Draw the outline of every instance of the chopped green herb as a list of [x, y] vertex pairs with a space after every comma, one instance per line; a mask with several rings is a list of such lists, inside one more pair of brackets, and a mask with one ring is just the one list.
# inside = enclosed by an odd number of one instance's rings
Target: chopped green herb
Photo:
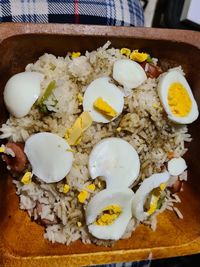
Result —
[[159, 200], [158, 200], [156, 209], [158, 210], [162, 207], [164, 199], [165, 198], [159, 198]]
[[48, 114], [49, 112], [45, 104], [42, 104], [38, 105], [38, 108], [40, 112], [44, 114]]
[[150, 55], [147, 56], [149, 57], [145, 60], [149, 63], [152, 63], [153, 61]]
[[48, 110], [45, 104], [44, 103], [49, 97], [52, 93], [55, 88], [56, 88], [56, 84], [55, 80], [54, 80], [50, 82], [45, 91], [42, 97], [37, 101], [37, 105], [38, 107], [40, 112], [45, 114], [48, 113]]

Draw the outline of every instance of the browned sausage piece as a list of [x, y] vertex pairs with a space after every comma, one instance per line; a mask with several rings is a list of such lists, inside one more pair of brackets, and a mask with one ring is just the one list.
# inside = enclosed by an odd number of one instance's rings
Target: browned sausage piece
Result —
[[162, 69], [158, 66], [151, 63], [149, 63], [145, 61], [139, 64], [143, 67], [143, 70], [144, 68], [146, 74], [148, 78], [156, 78], [162, 73]]
[[180, 192], [182, 185], [182, 181], [178, 180], [170, 187], [169, 188], [172, 194], [174, 194], [178, 192]]
[[36, 210], [39, 218], [38, 219], [39, 222], [43, 225], [52, 225], [57, 223], [57, 220], [55, 219], [52, 221], [48, 219], [42, 218], [41, 219], [42, 208], [43, 204], [42, 204], [38, 201], [37, 200], [36, 206]]
[[43, 218], [43, 220], [41, 217], [40, 221], [42, 225], [53, 225], [57, 223], [57, 220], [54, 220], [52, 221], [48, 219]]
[[3, 155], [2, 158], [11, 169], [11, 171], [17, 172], [19, 173], [23, 172], [26, 168], [26, 165], [28, 161], [26, 156], [24, 152], [24, 144], [22, 143], [7, 142], [6, 147], [11, 149], [14, 152], [15, 156], [16, 157], [13, 157], [9, 155]]

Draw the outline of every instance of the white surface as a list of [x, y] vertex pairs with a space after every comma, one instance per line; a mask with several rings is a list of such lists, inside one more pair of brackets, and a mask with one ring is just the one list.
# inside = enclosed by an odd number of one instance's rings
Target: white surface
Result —
[[145, 20], [144, 25], [146, 27], [151, 27], [152, 25], [154, 14], [157, 2], [157, 0], [149, 0], [149, 1], [145, 10], [144, 15], [144, 22]]
[[181, 21], [189, 21], [194, 23], [200, 25], [200, 1], [198, 0], [185, 0], [181, 16]]

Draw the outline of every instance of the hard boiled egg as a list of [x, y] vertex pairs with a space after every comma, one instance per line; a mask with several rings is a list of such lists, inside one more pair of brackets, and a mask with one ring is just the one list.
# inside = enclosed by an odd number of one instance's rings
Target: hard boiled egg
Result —
[[174, 158], [168, 161], [168, 170], [171, 175], [176, 176], [182, 174], [187, 168], [187, 166], [185, 160], [181, 157], [177, 158]]
[[121, 238], [125, 232], [128, 224], [132, 216], [131, 209], [131, 204], [134, 194], [132, 190], [127, 188], [128, 189], [120, 189], [116, 190], [106, 189], [101, 191], [92, 198], [88, 204], [86, 211], [86, 224], [87, 222], [89, 232], [94, 236], [100, 239], [111, 240], [117, 240]]
[[38, 72], [23, 72], [15, 75], [10, 78], [6, 84], [4, 91], [4, 101], [7, 108], [10, 113], [14, 116], [18, 118], [20, 118], [26, 116], [35, 102], [38, 98], [40, 94], [40, 84], [44, 77], [44, 75]]
[[63, 179], [69, 172], [72, 166], [73, 159], [73, 155], [68, 144], [66, 140], [58, 136], [58, 135], [46, 132], [42, 132], [33, 135], [26, 140], [24, 151], [31, 165], [32, 169], [32, 173], [36, 175], [39, 179], [47, 183], [57, 182]]
[[[84, 111], [88, 111], [92, 117], [93, 121], [98, 122], [107, 123], [119, 116], [123, 109], [124, 103], [124, 95], [118, 87], [110, 82], [110, 78], [108, 77], [102, 77], [93, 81], [87, 88], [84, 94], [83, 101], [83, 107]], [[112, 114], [112, 110], [114, 115], [110, 118], [106, 115]]]
[[[156, 211], [158, 203], [158, 201], [162, 192], [165, 189], [167, 181], [169, 180], [170, 176], [169, 172], [166, 171], [166, 172], [154, 174], [148, 178], [145, 179], [140, 186], [138, 190], [137, 190], [133, 199], [132, 206], [132, 210], [134, 217], [138, 219], [140, 221], [142, 221], [146, 219]], [[148, 206], [145, 211], [145, 209], [146, 204]]]
[[131, 186], [132, 184], [139, 175], [140, 165], [139, 157], [135, 149], [126, 141], [120, 138], [107, 138], [100, 141], [93, 149], [89, 157], [89, 171], [92, 179], [101, 176], [105, 179], [107, 188], [123, 188]]
[[167, 114], [169, 119], [177, 123], [183, 124], [187, 124], [191, 123], [197, 119], [199, 114], [198, 108], [192, 92], [190, 87], [187, 81], [183, 75], [177, 70], [172, 70], [161, 76], [159, 80], [158, 87], [158, 93], [163, 106]]
[[113, 77], [117, 82], [125, 87], [125, 88], [130, 89], [136, 88], [144, 82], [147, 78], [146, 74], [142, 67], [137, 62], [127, 59], [123, 59], [115, 61], [113, 68]]

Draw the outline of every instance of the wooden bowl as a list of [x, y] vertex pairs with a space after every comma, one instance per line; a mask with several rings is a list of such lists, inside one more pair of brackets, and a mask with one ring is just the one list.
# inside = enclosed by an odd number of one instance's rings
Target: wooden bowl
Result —
[[[19, 201], [11, 178], [5, 169], [5, 165], [0, 165], [1, 176], [0, 185], [0, 266], [70, 266], [70, 267], [114, 262], [131, 261], [146, 259], [151, 251], [153, 259], [191, 254], [200, 252], [200, 166], [199, 162], [200, 152], [200, 119], [189, 127], [193, 140], [189, 147], [189, 151], [186, 155], [189, 172], [189, 181], [184, 186], [184, 192], [179, 193], [183, 203], [177, 205], [184, 216], [183, 220], [178, 219], [173, 212], [167, 211], [159, 216], [157, 229], [155, 233], [146, 226], [140, 225], [130, 239], [117, 241], [113, 248], [99, 247], [92, 245], [85, 245], [78, 241], [69, 246], [58, 244], [52, 244], [43, 238], [44, 228], [31, 221], [27, 213], [19, 209]], [[200, 33], [182, 30], [154, 29], [143, 28], [65, 25], [47, 24], [0, 24], [0, 87], [1, 91], [0, 104], [0, 122], [4, 123], [8, 115], [3, 103], [3, 92], [6, 81], [10, 76], [23, 70], [27, 64], [34, 61], [45, 52], [54, 54], [58, 56], [64, 56], [69, 51], [79, 51], [92, 50], [104, 44], [107, 40], [111, 41], [113, 46], [118, 48], [127, 47], [147, 51], [152, 55], [162, 60], [163, 64], [182, 65], [190, 84], [193, 89], [196, 100], [200, 106]]]

